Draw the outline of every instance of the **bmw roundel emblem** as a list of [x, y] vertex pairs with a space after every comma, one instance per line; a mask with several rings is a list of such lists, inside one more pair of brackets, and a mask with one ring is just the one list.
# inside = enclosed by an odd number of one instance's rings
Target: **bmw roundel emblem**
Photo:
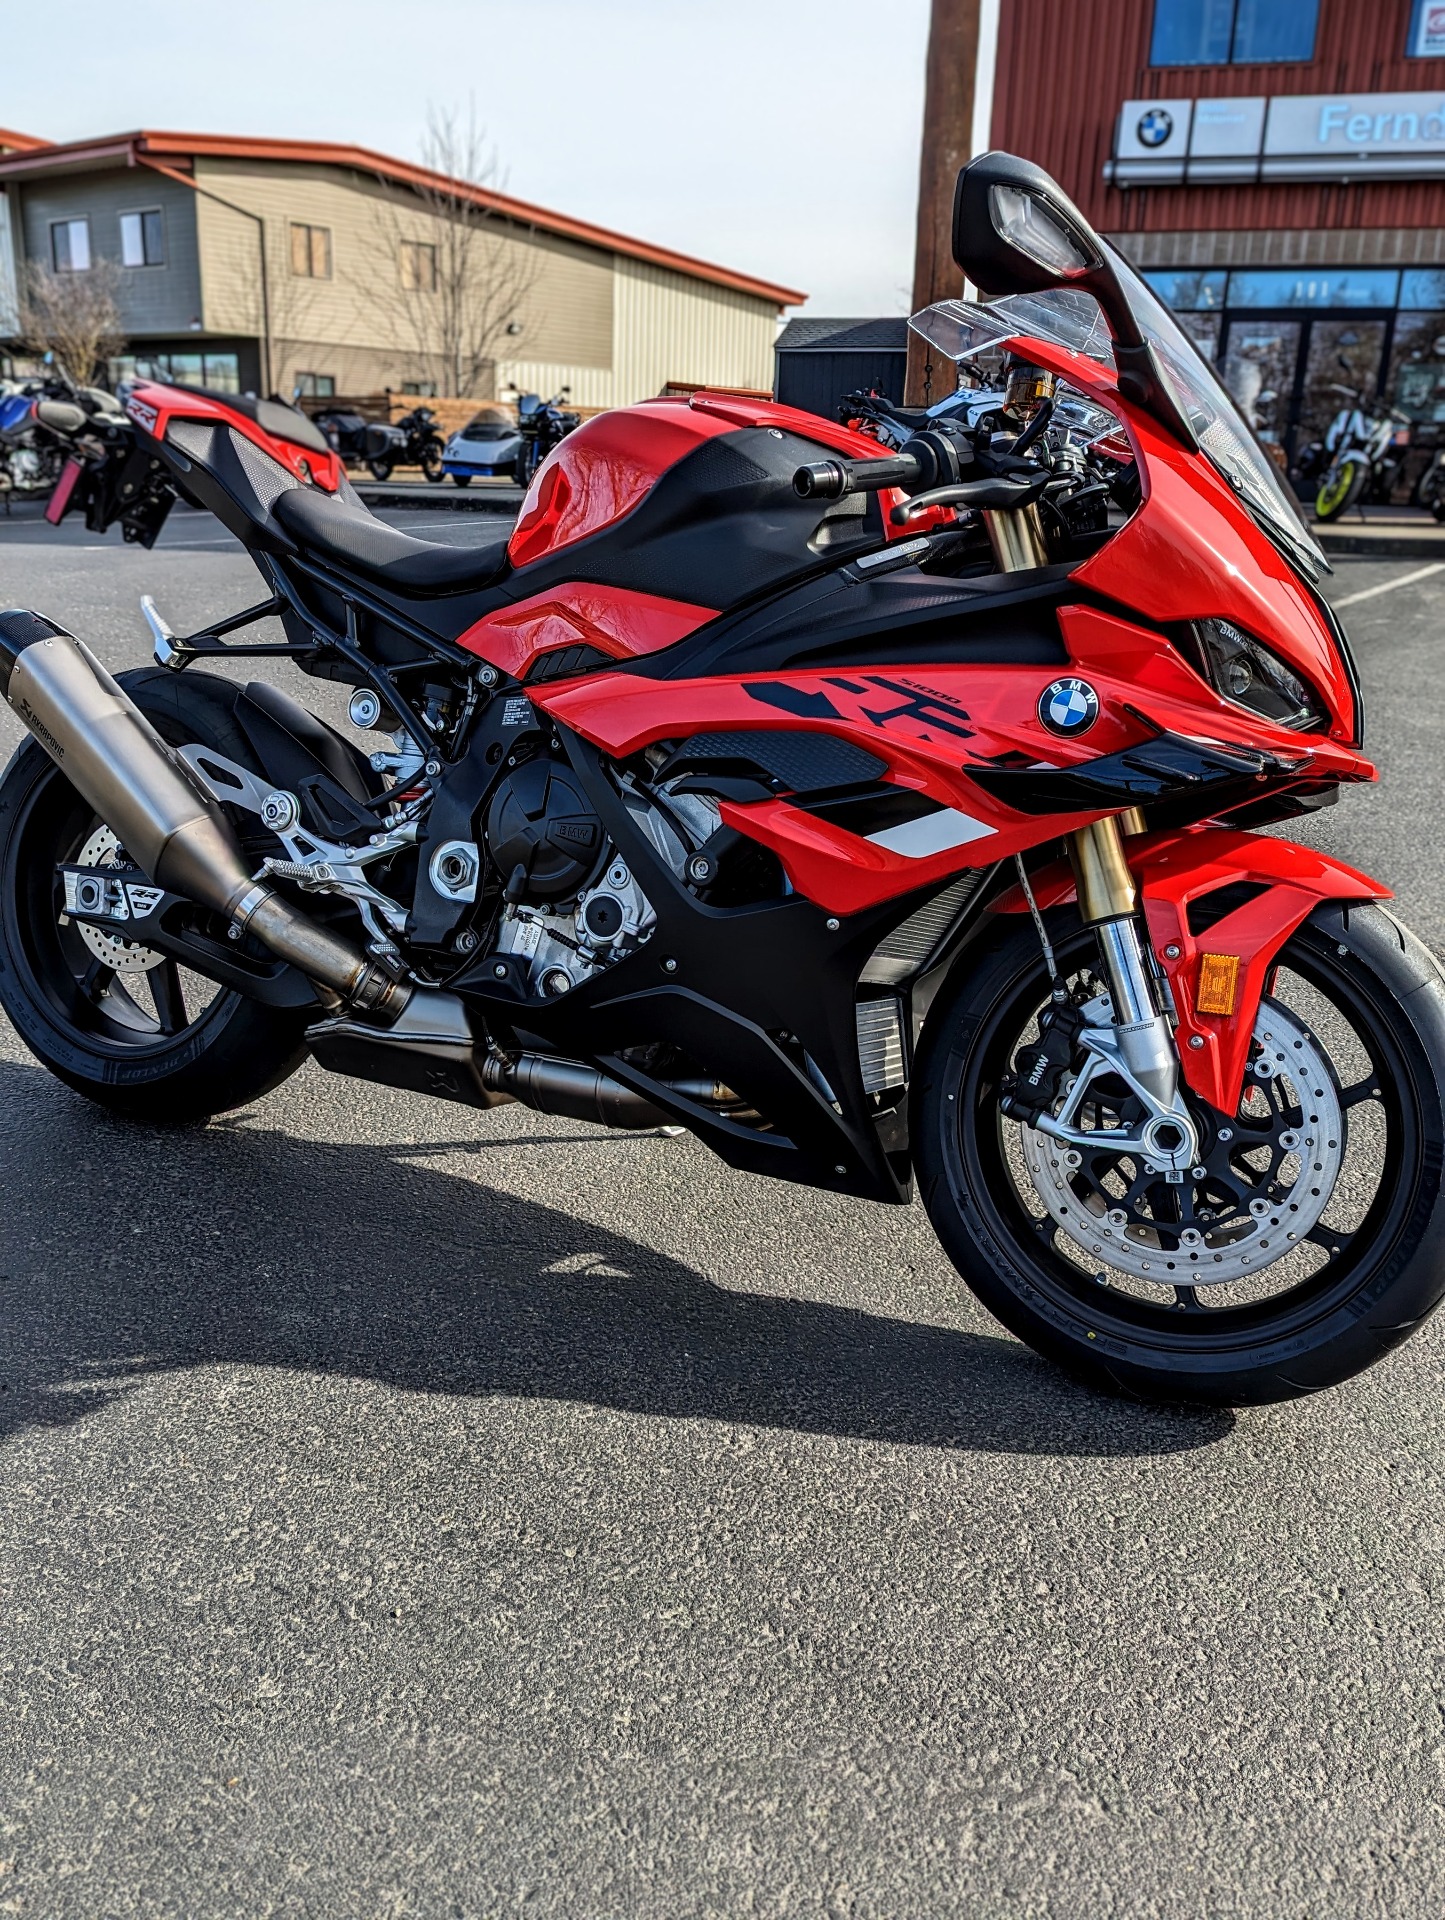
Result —
[[1165, 108], [1153, 108], [1142, 115], [1137, 124], [1136, 133], [1140, 144], [1151, 149], [1158, 148], [1167, 142], [1173, 132], [1174, 124], [1173, 116]]
[[1038, 715], [1044, 726], [1054, 733], [1063, 736], [1073, 736], [1088, 730], [1098, 718], [1100, 709], [1097, 694], [1088, 683], [1075, 676], [1052, 681], [1043, 691], [1038, 701]]

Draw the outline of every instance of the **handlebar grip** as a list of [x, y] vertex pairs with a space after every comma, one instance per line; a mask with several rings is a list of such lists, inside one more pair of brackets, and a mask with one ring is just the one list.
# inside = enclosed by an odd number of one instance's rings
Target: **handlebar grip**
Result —
[[830, 460], [799, 467], [793, 475], [793, 489], [802, 498], [836, 499], [848, 494], [876, 491], [917, 482], [923, 476], [920, 462], [911, 454], [901, 453], [892, 457], [873, 460]]

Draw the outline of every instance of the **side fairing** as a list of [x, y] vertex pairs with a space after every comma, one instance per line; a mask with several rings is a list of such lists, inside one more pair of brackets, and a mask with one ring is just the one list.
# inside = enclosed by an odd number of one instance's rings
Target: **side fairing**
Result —
[[1237, 804], [1255, 791], [1264, 764], [1301, 780], [1327, 783], [1373, 775], [1357, 755], [1327, 740], [1302, 738], [1231, 707], [1204, 685], [1163, 637], [1089, 607], [1073, 606], [1058, 615], [1069, 659], [1086, 672], [1098, 699], [1098, 718], [1085, 733], [1062, 739], [1040, 722], [1040, 699], [1061, 671], [1058, 665], [905, 663], [662, 680], [601, 672], [533, 696], [538, 705], [613, 758], [625, 759], [657, 743], [730, 737], [735, 758], [768, 764], [767, 736], [778, 733], [839, 741], [875, 757], [877, 776], [821, 798], [787, 794], [723, 804], [725, 822], [775, 852], [794, 888], [831, 913], [858, 912], [969, 867], [988, 866], [1178, 784], [1217, 781], [1218, 804]]

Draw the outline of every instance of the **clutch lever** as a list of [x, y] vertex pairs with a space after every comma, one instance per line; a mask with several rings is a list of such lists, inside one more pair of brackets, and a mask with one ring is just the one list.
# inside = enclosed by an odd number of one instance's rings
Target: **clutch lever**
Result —
[[916, 495], [891, 509], [890, 520], [893, 525], [903, 526], [920, 513], [934, 507], [949, 506], [973, 508], [982, 511], [1009, 511], [1033, 504], [1039, 499], [1052, 476], [1047, 470], [1040, 470], [1035, 477], [1024, 479], [1001, 476], [989, 476], [937, 488]]

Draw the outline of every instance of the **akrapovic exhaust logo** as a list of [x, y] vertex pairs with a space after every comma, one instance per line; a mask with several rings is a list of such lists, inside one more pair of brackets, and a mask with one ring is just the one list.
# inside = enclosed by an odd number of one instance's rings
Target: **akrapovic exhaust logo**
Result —
[[63, 761], [65, 756], [63, 748], [31, 708], [27, 699], [22, 695], [14, 709], [29, 730], [56, 761]]

